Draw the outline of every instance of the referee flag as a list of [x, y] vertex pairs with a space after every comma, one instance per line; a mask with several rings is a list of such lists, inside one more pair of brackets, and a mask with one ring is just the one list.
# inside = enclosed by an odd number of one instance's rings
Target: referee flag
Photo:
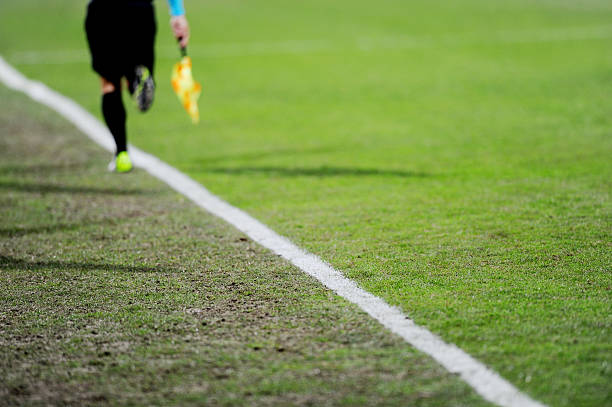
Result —
[[198, 102], [201, 92], [201, 85], [193, 79], [192, 72], [192, 62], [190, 56], [183, 56], [180, 62], [175, 64], [172, 73], [171, 84], [181, 103], [191, 118], [193, 123], [196, 124], [199, 122], [199, 115]]

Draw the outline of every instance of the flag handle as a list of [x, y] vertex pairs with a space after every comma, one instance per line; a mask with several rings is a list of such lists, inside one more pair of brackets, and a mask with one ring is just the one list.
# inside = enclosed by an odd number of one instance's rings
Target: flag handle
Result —
[[177, 40], [179, 42], [180, 54], [181, 52], [181, 57], [186, 57], [187, 55], [187, 49], [185, 45], [185, 47], [181, 46], [180, 45], [181, 40], [182, 42], [182, 37], [178, 37]]

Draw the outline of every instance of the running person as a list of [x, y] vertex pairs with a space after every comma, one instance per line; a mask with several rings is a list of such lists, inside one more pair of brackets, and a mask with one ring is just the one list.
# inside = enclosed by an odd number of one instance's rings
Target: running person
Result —
[[[129, 172], [133, 167], [127, 151], [126, 128], [126, 114], [121, 95], [121, 82], [123, 77], [127, 80], [128, 90], [135, 100], [138, 108], [141, 112], [147, 111], [152, 105], [155, 86], [153, 78], [154, 66], [154, 45], [157, 28], [152, 0], [89, 0], [85, 23], [85, 29], [92, 59], [92, 69], [100, 75], [102, 96], [102, 114], [116, 144], [116, 155], [109, 165], [109, 170], [119, 172]], [[189, 40], [189, 26], [185, 16], [183, 0], [168, 0], [171, 15], [170, 24], [175, 37], [179, 40], [182, 47], [186, 46]]]

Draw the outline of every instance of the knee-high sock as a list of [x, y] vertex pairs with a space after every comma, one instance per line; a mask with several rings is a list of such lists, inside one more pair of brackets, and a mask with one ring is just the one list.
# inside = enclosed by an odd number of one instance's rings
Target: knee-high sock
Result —
[[116, 90], [112, 92], [103, 94], [102, 99], [102, 110], [105, 121], [109, 129], [115, 140], [117, 149], [116, 152], [117, 154], [127, 149], [126, 132], [126, 112], [123, 104], [121, 92], [117, 86]]

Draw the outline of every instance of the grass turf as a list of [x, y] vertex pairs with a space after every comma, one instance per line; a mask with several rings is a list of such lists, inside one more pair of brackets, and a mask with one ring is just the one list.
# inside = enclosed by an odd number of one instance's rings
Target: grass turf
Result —
[[122, 176], [106, 173], [104, 163], [108, 157], [63, 120], [24, 97], [0, 88], [0, 98], [7, 102], [0, 113], [0, 133], [11, 136], [0, 139], [0, 198], [2, 223], [0, 237], [0, 405], [385, 405], [460, 406], [487, 405], [467, 385], [384, 329], [360, 311], [321, 287], [318, 283], [261, 248], [140, 171]]
[[[202, 126], [191, 127], [164, 78], [177, 55], [168, 31], [164, 7], [159, 7], [160, 22], [157, 102], [151, 115], [130, 117], [130, 138], [134, 143], [182, 169], [214, 191], [322, 257], [370, 291], [401, 307], [416, 321], [470, 352], [527, 392], [551, 405], [612, 405], [612, 347], [611, 206], [611, 53], [612, 8], [608, 1], [516, 1], [410, 2], [386, 0], [381, 2], [313, 1], [289, 6], [277, 1], [187, 3], [194, 34], [191, 49], [195, 73], [204, 83]], [[54, 4], [31, 0], [1, 4], [0, 50], [23, 71], [54, 86], [96, 113], [99, 109], [95, 76], [90, 74], [81, 30], [83, 5], [75, 0]]]

